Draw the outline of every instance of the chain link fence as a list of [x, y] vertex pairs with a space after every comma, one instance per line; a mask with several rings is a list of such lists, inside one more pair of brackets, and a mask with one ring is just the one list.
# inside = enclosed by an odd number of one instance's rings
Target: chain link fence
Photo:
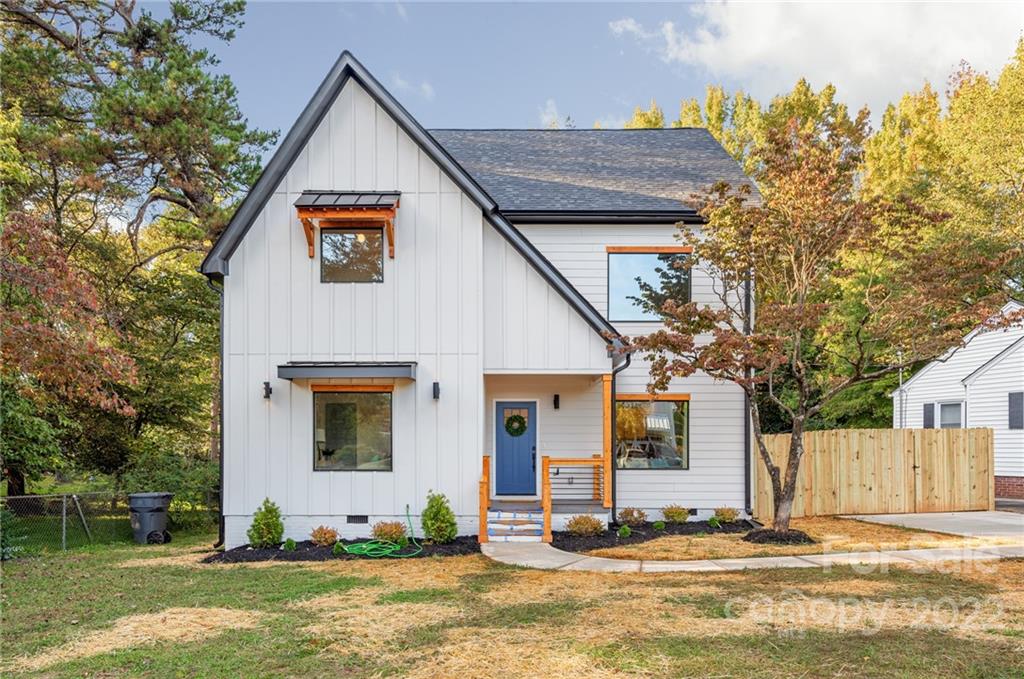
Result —
[[[4, 534], [4, 541], [21, 554], [66, 550], [93, 544], [105, 544], [131, 541], [132, 535], [129, 516], [128, 495], [123, 493], [91, 492], [92, 493], [0, 497], [1, 530]], [[170, 529], [188, 529], [216, 525], [219, 512], [217, 493], [209, 493], [200, 501], [174, 500], [169, 511]]]

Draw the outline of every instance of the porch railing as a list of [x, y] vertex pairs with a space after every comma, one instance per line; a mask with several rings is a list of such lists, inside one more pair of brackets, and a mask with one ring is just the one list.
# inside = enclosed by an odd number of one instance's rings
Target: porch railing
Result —
[[610, 492], [605, 473], [605, 461], [602, 455], [596, 454], [589, 458], [553, 458], [549, 456], [542, 456], [542, 486], [541, 501], [544, 518], [543, 531], [543, 541], [551, 542], [551, 520], [554, 500], [556, 496], [561, 500], [585, 502], [599, 501], [604, 506], [610, 506]]

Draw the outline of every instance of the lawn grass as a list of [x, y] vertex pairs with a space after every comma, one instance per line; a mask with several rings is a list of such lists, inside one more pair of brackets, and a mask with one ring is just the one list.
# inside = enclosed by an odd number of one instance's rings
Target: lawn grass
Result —
[[817, 544], [801, 545], [770, 545], [751, 543], [742, 540], [742, 533], [725, 534], [673, 535], [661, 537], [645, 542], [592, 550], [587, 554], [609, 558], [653, 560], [694, 560], [799, 555], [846, 552], [940, 548], [972, 548], [1020, 542], [1009, 538], [991, 537], [969, 538], [896, 526], [891, 526], [835, 517], [793, 518], [791, 527], [805, 532], [816, 540]]
[[[3, 565], [3, 677], [164, 676], [231, 677], [268, 676], [423, 677], [684, 676], [777, 677], [1024, 677], [1024, 560], [984, 564], [990, 571], [916, 573], [906, 569], [858, 574], [853, 568], [768, 570], [724, 573], [608, 574], [517, 569], [477, 556], [409, 560], [217, 565], [198, 564], [212, 537], [203, 534], [158, 547], [114, 546], [25, 559]], [[160, 637], [176, 630], [156, 629], [154, 639], [121, 634], [129, 622], [172, 613], [193, 615], [196, 621], [230, 612], [251, 617], [251, 624], [201, 627], [183, 639]], [[802, 615], [809, 600], [871, 613], [846, 624]], [[933, 602], [939, 615], [918, 616], [920, 602]], [[776, 605], [765, 618], [765, 599]]]

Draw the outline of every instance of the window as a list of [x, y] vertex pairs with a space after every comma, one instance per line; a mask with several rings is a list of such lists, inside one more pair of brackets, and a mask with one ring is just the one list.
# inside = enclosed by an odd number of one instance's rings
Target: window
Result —
[[940, 428], [947, 429], [954, 429], [961, 428], [961, 403], [944, 403], [940, 405]]
[[383, 282], [383, 233], [381, 228], [345, 228], [343, 229], [321, 229], [321, 282]]
[[655, 400], [616, 400], [616, 466], [621, 469], [689, 469], [688, 447], [689, 437], [688, 414], [688, 401], [682, 400], [676, 401], [659, 399]]
[[923, 406], [923, 428], [929, 429], [931, 428], [935, 428], [935, 403], [925, 403]]
[[689, 302], [691, 293], [690, 256], [688, 247], [647, 248], [617, 247], [608, 247], [608, 312], [610, 321], [660, 321], [658, 310], [669, 299], [682, 303]]
[[314, 392], [314, 471], [392, 471], [392, 393], [332, 392]]
[[1024, 429], [1024, 392], [1010, 392], [1008, 395], [1008, 428], [1012, 430], [1019, 430]]

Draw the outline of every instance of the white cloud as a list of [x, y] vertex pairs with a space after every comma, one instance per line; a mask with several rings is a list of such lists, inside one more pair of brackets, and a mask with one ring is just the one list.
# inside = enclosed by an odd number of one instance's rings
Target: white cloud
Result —
[[655, 28], [647, 28], [629, 16], [609, 23], [609, 30], [618, 37], [632, 37], [667, 63], [700, 68], [712, 79], [729, 79], [762, 100], [791, 89], [798, 77], [806, 77], [816, 89], [831, 81], [853, 110], [867, 103], [877, 119], [886, 104], [899, 98], [906, 91], [919, 89], [926, 80], [943, 93], [949, 76], [963, 59], [979, 70], [997, 73], [1009, 59], [1024, 28], [1024, 3], [949, 4], [935, 3], [749, 3], [708, 1], [689, 7], [689, 16], [680, 24], [666, 20]]
[[411, 94], [416, 94], [429, 101], [433, 100], [435, 96], [435, 89], [429, 81], [423, 80], [417, 85], [410, 81], [402, 77], [400, 73], [394, 72], [391, 79], [393, 89], [400, 93]]
[[540, 126], [546, 128], [556, 125], [560, 125], [562, 121], [562, 117], [559, 112], [557, 105], [554, 99], [548, 98], [543, 107], [538, 107]]

